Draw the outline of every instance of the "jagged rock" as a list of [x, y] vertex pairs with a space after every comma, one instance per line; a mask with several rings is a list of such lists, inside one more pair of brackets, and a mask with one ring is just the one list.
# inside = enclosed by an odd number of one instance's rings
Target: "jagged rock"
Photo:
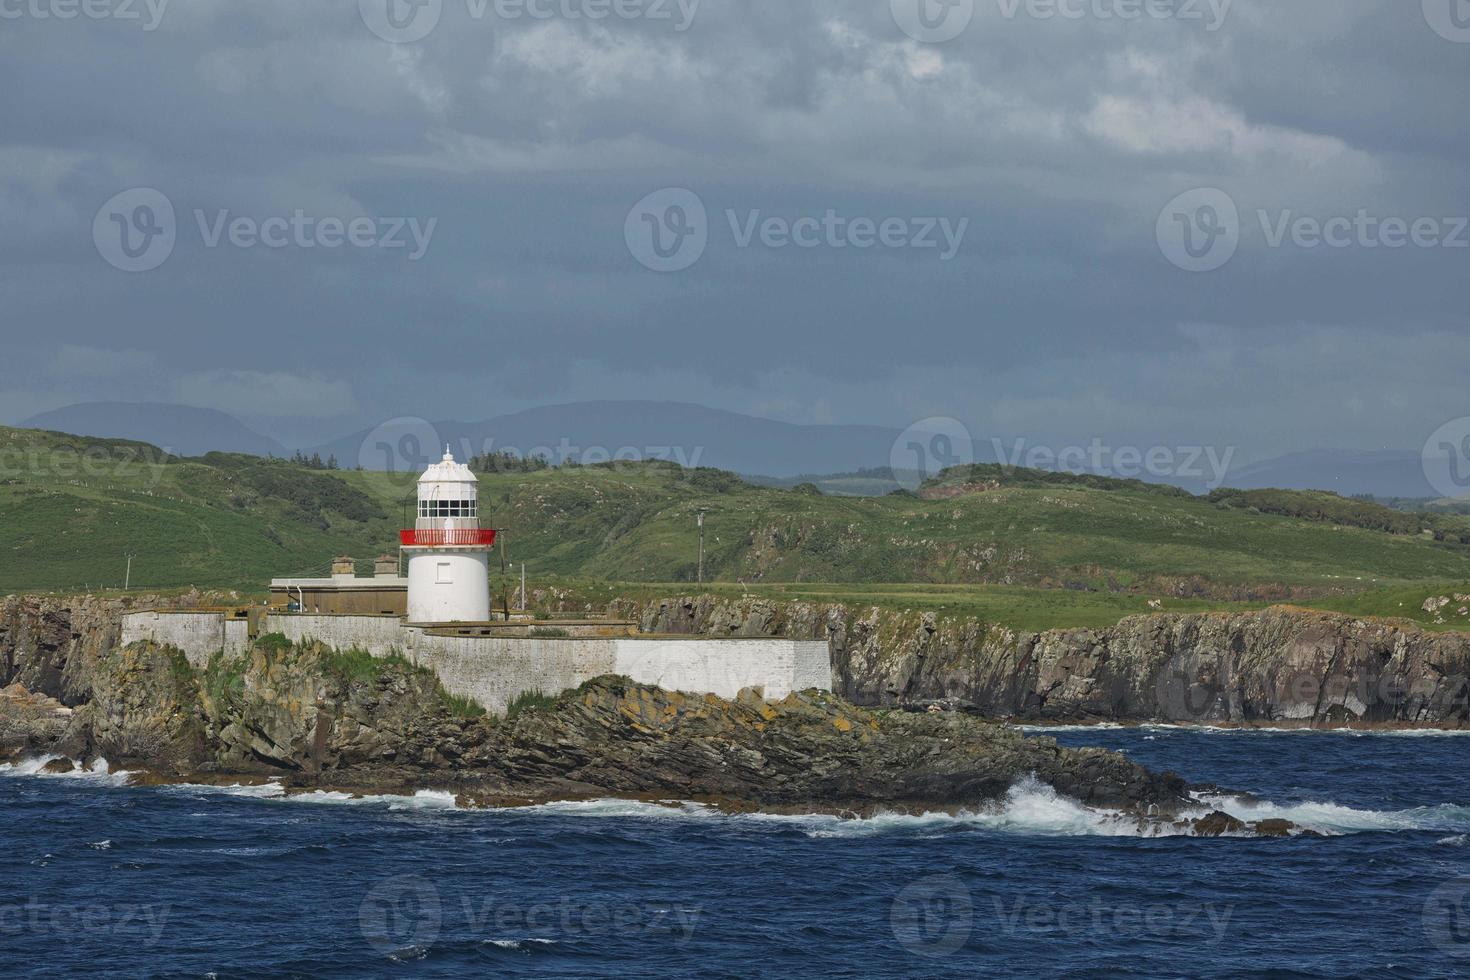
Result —
[[750, 693], [732, 702], [644, 688], [620, 679], [606, 677], [564, 697], [554, 709], [530, 712], [494, 729], [474, 759], [478, 791], [491, 797], [540, 799], [603, 795], [704, 800], [744, 805], [867, 812], [878, 808], [917, 811], [980, 806], [1000, 799], [1019, 781], [1032, 776], [1066, 794], [1093, 805], [1171, 813], [1186, 805], [1185, 785], [1177, 776], [1153, 774], [1112, 752], [1062, 749], [1052, 739], [1028, 739], [1017, 731], [954, 715], [871, 714], [826, 693], [806, 692], [772, 703]]
[[1228, 834], [1245, 832], [1247, 828], [1245, 822], [1221, 811], [1215, 811], [1204, 817], [1193, 821], [1195, 832], [1200, 837], [1219, 837]]
[[1287, 837], [1292, 836], [1298, 832], [1298, 828], [1289, 821], [1282, 819], [1274, 819], [1255, 822], [1251, 826], [1257, 835], [1265, 837]]
[[0, 691], [0, 745], [10, 746], [16, 754], [34, 754], [44, 747], [62, 744], [71, 725], [74, 712], [56, 700], [43, 694], [32, 694], [22, 684], [16, 683]]
[[1018, 782], [1034, 779], [1088, 805], [1127, 812], [1143, 823], [1173, 823], [1195, 805], [1178, 775], [1153, 773], [1117, 754], [1098, 749], [1074, 750], [957, 713], [870, 712], [825, 692], [809, 691], [771, 702], [749, 689], [731, 701], [643, 687], [621, 678], [601, 678], [561, 697], [554, 705], [501, 720], [457, 716], [434, 675], [402, 661], [380, 661], [311, 644], [293, 648], [265, 642], [234, 661], [217, 658], [206, 671], [192, 670], [177, 651], [145, 643], [107, 651], [87, 665], [92, 700], [73, 710], [14, 688], [0, 698], [0, 723], [44, 709], [67, 723], [28, 736], [32, 748], [87, 760], [104, 757], [119, 768], [150, 770], [156, 780], [283, 776], [288, 787], [398, 792], [431, 786], [456, 790], [468, 801], [504, 804], [599, 797], [704, 801], [733, 809], [856, 814], [975, 809], [998, 803]]

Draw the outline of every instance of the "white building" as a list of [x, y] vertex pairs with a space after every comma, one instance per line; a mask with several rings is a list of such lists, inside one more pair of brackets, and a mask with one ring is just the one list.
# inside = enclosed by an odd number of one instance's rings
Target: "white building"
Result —
[[448, 448], [442, 461], [429, 467], [418, 483], [418, 509], [415, 529], [402, 531], [402, 545], [408, 559], [407, 622], [419, 624], [486, 623], [490, 618], [489, 558], [497, 536], [493, 530], [481, 530], [478, 512], [478, 479], [468, 466], [457, 462]]

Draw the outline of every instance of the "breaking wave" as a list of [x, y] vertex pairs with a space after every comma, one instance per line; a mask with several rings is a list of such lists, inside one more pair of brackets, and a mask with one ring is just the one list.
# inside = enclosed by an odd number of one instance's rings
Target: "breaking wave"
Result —
[[[488, 814], [614, 820], [716, 822], [755, 829], [794, 830], [812, 838], [861, 838], [891, 835], [929, 837], [960, 832], [988, 832], [1040, 837], [1187, 837], [1192, 831], [1171, 822], [1156, 822], [1083, 804], [1032, 778], [1013, 785], [1004, 800], [992, 806], [950, 813], [936, 812], [917, 815], [882, 812], [860, 818], [834, 815], [730, 814], [708, 805], [676, 801], [659, 803], [612, 799], [553, 803], [530, 807], [479, 811]], [[1239, 796], [1197, 793], [1198, 809], [1180, 815], [1186, 821], [1218, 809], [1248, 823], [1266, 820], [1286, 820], [1304, 829], [1331, 836], [1391, 832], [1432, 832], [1451, 835], [1439, 843], [1462, 847], [1470, 831], [1470, 807], [1446, 804], [1395, 811], [1359, 809], [1324, 800], [1282, 803]], [[290, 792], [277, 781], [254, 784], [218, 785], [184, 784], [161, 787], [164, 792], [225, 796], [288, 804], [371, 807], [393, 811], [447, 812], [461, 810], [454, 793], [424, 789], [412, 795], [361, 795], [332, 791]], [[131, 772], [112, 771], [105, 759], [59, 774], [44, 771], [58, 756], [42, 756], [0, 765], [0, 776], [66, 780], [119, 787], [128, 785]]]
[[87, 767], [72, 759], [73, 770], [66, 772], [54, 773], [45, 771], [46, 767], [55, 762], [62, 761], [65, 757], [58, 755], [44, 755], [38, 757], [0, 765], [0, 776], [25, 777], [65, 780], [77, 780], [117, 786], [127, 785], [132, 773], [125, 770], [112, 771], [107, 760], [99, 758]]
[[1283, 805], [1268, 801], [1200, 793], [1196, 798], [1206, 805], [1246, 821], [1284, 819], [1320, 833], [1338, 835], [1377, 832], [1401, 832], [1408, 831], [1458, 833], [1470, 832], [1470, 808], [1449, 804], [1396, 811], [1384, 811], [1357, 809], [1330, 802], [1305, 802]]
[[219, 795], [289, 803], [340, 806], [365, 806], [383, 808], [391, 811], [412, 810], [449, 811], [459, 809], [454, 794], [445, 791], [421, 790], [412, 795], [399, 795], [389, 794], [365, 795], [334, 791], [289, 792], [276, 781], [258, 784], [214, 785], [186, 784], [164, 787], [168, 790], [199, 795]]

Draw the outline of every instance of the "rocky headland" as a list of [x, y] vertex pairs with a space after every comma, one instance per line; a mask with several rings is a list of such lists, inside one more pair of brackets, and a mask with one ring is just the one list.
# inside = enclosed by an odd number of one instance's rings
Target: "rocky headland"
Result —
[[511, 806], [599, 798], [700, 802], [731, 810], [862, 815], [883, 812], [975, 811], [999, 805], [1016, 784], [1030, 780], [1149, 830], [1282, 835], [1298, 829], [1277, 821], [1248, 826], [1222, 813], [1204, 813], [1180, 776], [1151, 772], [1114, 752], [1072, 749], [952, 710], [866, 710], [825, 692], [805, 692], [772, 702], [750, 691], [731, 701], [646, 688], [620, 678], [601, 678], [556, 698], [532, 699], [502, 719], [446, 695], [433, 674], [406, 663], [263, 636], [247, 654], [193, 669], [178, 651], [146, 643], [119, 647], [115, 625], [119, 605], [95, 598], [73, 600], [13, 598], [0, 603], [0, 755], [51, 758], [62, 769], [102, 759], [152, 780], [180, 782], [275, 779], [291, 790], [329, 789], [368, 794], [447, 788], [466, 805]]

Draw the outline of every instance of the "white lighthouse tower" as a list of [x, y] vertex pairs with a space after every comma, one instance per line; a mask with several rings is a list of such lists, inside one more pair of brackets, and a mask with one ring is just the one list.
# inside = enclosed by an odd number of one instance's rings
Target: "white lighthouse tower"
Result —
[[497, 532], [480, 529], [478, 513], [478, 480], [468, 466], [458, 463], [447, 447], [442, 461], [429, 467], [418, 483], [418, 505], [416, 529], [402, 532], [402, 544], [408, 555], [407, 621], [418, 624], [483, 623], [490, 619], [489, 560]]

